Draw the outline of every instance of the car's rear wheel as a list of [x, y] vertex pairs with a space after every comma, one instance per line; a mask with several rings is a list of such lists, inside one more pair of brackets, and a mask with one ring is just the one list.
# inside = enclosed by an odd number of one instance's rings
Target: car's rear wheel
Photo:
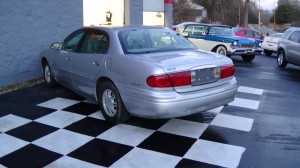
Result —
[[255, 55], [242, 55], [242, 57], [243, 61], [250, 62], [255, 58]]
[[283, 50], [279, 50], [277, 56], [278, 56], [277, 59], [277, 63], [279, 67], [284, 68], [285, 68], [288, 62], [286, 60], [285, 56], [285, 52]]
[[226, 56], [227, 52], [226, 48], [223, 46], [218, 46], [216, 50], [216, 53]]
[[115, 124], [117, 124], [126, 121], [129, 117], [129, 115], [125, 107], [118, 91], [116, 87], [113, 83], [109, 81], [105, 81], [100, 87], [98, 96], [99, 100], [100, 108], [103, 115], [106, 120]]
[[269, 50], [264, 50], [264, 52], [267, 56], [271, 56], [273, 52]]
[[43, 76], [45, 81], [49, 86], [53, 86], [57, 85], [57, 83], [52, 74], [49, 64], [46, 62], [44, 62], [43, 67]]

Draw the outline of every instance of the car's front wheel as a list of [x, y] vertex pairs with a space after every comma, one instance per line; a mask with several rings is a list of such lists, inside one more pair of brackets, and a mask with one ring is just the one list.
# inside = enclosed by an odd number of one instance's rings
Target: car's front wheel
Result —
[[285, 56], [285, 52], [283, 50], [279, 50], [281, 51], [278, 51], [277, 57], [278, 55], [277, 59], [277, 63], [279, 67], [284, 68], [285, 68], [288, 62], [287, 63]]
[[223, 46], [218, 46], [216, 50], [216, 53], [226, 56], [227, 52], [226, 53], [226, 48]]
[[118, 91], [116, 87], [112, 82], [108, 81], [106, 81], [100, 86], [99, 93], [98, 97], [99, 99], [100, 108], [103, 115], [106, 120], [115, 124], [117, 124], [126, 121], [129, 117], [129, 115], [125, 107]]
[[52, 74], [49, 64], [46, 62], [44, 62], [43, 67], [43, 76], [45, 81], [49, 86], [53, 86], [57, 85], [57, 83]]
[[264, 52], [267, 56], [271, 56], [273, 52], [269, 50], [264, 50]]
[[242, 55], [242, 57], [243, 61], [250, 62], [255, 58], [255, 55]]

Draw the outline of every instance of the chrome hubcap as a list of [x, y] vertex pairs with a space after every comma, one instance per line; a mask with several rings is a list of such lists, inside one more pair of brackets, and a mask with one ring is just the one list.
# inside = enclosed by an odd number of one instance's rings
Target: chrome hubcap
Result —
[[48, 65], [46, 65], [44, 71], [44, 73], [45, 79], [47, 83], [50, 83], [51, 79], [50, 76], [51, 78], [51, 74], [50, 69]]
[[113, 117], [116, 115], [117, 109], [117, 105], [116, 98], [114, 94], [111, 89], [108, 89], [104, 90], [102, 97], [102, 101], [103, 107], [105, 112], [108, 116]]
[[222, 55], [225, 55], [227, 53], [223, 50], [225, 49], [222, 49], [222, 48], [218, 50], [218, 53]]
[[281, 52], [278, 57], [278, 61], [279, 65], [281, 65], [283, 61], [283, 54]]

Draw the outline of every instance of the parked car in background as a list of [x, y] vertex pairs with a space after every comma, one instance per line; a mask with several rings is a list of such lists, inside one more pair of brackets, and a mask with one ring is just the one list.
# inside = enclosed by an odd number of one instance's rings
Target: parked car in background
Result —
[[262, 43], [261, 48], [264, 49], [264, 53], [269, 56], [273, 55], [272, 54], [272, 53], [277, 52], [279, 40], [283, 34], [284, 33], [275, 33], [273, 34], [265, 37], [263, 42]]
[[296, 65], [300, 65], [300, 28], [298, 27], [293, 27], [288, 29], [287, 29], [279, 40], [279, 44], [277, 54], [278, 58], [277, 59], [277, 63], [279, 67], [284, 68], [285, 68], [288, 63], [291, 63]]
[[234, 27], [233, 30], [234, 34], [237, 36], [243, 37], [250, 38], [262, 41], [264, 40], [264, 36], [263, 36], [258, 32], [254, 30], [248, 28], [238, 27]]
[[85, 27], [73, 32], [61, 42], [53, 43], [50, 48], [41, 52], [41, 65], [46, 83], [52, 86], [58, 83], [72, 90], [85, 97], [99, 102], [101, 111], [106, 120], [114, 123], [118, 123], [126, 120], [130, 115], [148, 118], [168, 118], [184, 116], [202, 112], [220, 106], [225, 105], [234, 100], [234, 97], [237, 91], [237, 82], [234, 76], [235, 68], [232, 61], [228, 58], [214, 53], [199, 50], [188, 41], [188, 40], [172, 30], [160, 27], [127, 26], [118, 28], [98, 27]]
[[233, 34], [232, 27], [224, 25], [209, 24], [195, 23], [188, 23], [184, 24], [181, 24], [181, 26], [177, 26], [176, 31], [183, 35], [190, 41], [198, 48], [203, 50], [215, 52], [224, 55], [228, 56], [235, 55], [240, 55], [244, 61], [251, 62], [255, 57], [255, 55], [259, 55], [263, 54], [263, 50], [260, 48], [261, 42], [258, 40], [250, 39], [242, 37], [238, 37]]

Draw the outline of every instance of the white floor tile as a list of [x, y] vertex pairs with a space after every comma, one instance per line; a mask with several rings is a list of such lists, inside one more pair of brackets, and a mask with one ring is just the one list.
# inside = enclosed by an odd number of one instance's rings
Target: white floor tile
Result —
[[123, 124], [118, 124], [105, 132], [99, 135], [97, 138], [115, 142], [131, 146], [136, 146], [139, 144], [153, 133], [156, 131], [148, 129], [147, 129], [129, 125]]
[[110, 168], [159, 168], [168, 168], [175, 167], [181, 159], [181, 157], [174, 156], [156, 152], [142, 149], [138, 148], [135, 148], [132, 150], [123, 157], [113, 164]]
[[0, 164], [0, 168], [6, 168], [6, 167]]
[[87, 162], [72, 158], [67, 156], [64, 156], [59, 159], [53, 162], [46, 166], [44, 167], [47, 168], [104, 168], [104, 167], [97, 165], [92, 164]]
[[4, 116], [0, 118], [0, 132], [5, 132], [18, 127], [28, 123], [32, 121], [31, 120], [17, 116], [10, 114], [5, 116]]
[[242, 117], [235, 116], [223, 114], [218, 114], [213, 120], [210, 124], [212, 125], [224, 127], [228, 128], [235, 129], [243, 131], [248, 131], [248, 133], [251, 129], [253, 124], [253, 119], [246, 118]]
[[105, 120], [105, 118], [103, 116], [101, 111], [98, 111], [94, 113], [89, 115], [89, 117], [91, 117], [97, 119]]
[[233, 102], [229, 103], [229, 105], [234, 106], [246, 108], [256, 110], [258, 109], [260, 102], [258, 101], [246, 99], [239, 98], [235, 98]]
[[59, 110], [55, 112], [54, 112], [42, 117], [35, 120], [37, 122], [38, 122], [49, 125], [59, 128], [63, 128], [69, 125], [86, 117], [87, 116], [85, 116], [78, 114]]
[[215, 165], [226, 167], [237, 167], [239, 164], [241, 157], [245, 150], [245, 148], [237, 146], [230, 145], [213, 142], [199, 139], [193, 145], [189, 151], [185, 154], [184, 158], [190, 159]]
[[262, 95], [263, 93], [263, 89], [252, 88], [250, 87], [239, 86], [238, 91], [239, 92], [250, 93], [251, 94]]
[[39, 139], [32, 142], [32, 144], [34, 144], [36, 145], [55, 152], [65, 155], [78, 148], [93, 139], [93, 137], [92, 137], [77, 133], [62, 129], [47, 135]]
[[14, 137], [6, 134], [5, 133], [1, 133], [0, 136], [0, 157], [2, 157], [8, 154], [25, 146], [29, 144], [29, 142], [24, 141], [20, 139]]
[[62, 98], [56, 98], [52, 99], [43, 103], [37, 105], [37, 106], [49, 108], [53, 109], [60, 110], [75, 104], [78, 103], [79, 103], [79, 101], [73, 100]]
[[225, 106], [221, 106], [207, 111], [208, 112], [216, 113], [220, 113], [224, 107]]
[[205, 130], [207, 129], [208, 125], [208, 124], [182, 120], [178, 119], [172, 119], [168, 121], [168, 122], [158, 129], [158, 131], [174, 134], [198, 139]]

